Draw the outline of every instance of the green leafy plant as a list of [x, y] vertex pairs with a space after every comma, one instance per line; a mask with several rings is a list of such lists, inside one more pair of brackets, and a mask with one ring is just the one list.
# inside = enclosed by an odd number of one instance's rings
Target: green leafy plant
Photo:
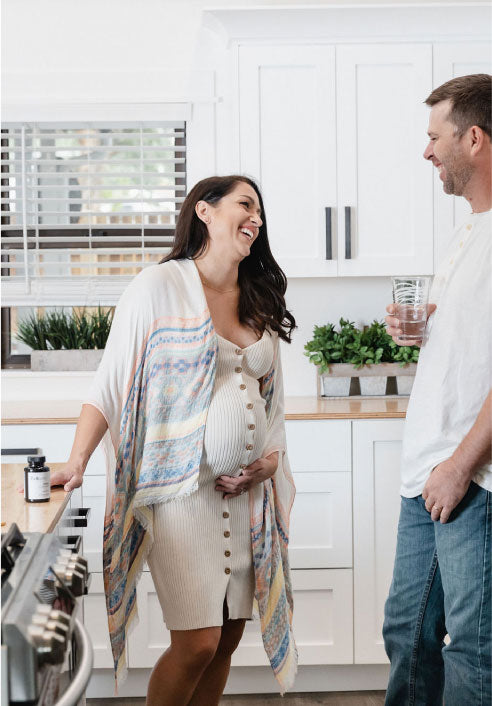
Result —
[[40, 317], [34, 314], [32, 314], [19, 322], [16, 338], [21, 341], [34, 350], [45, 350], [49, 349], [46, 326], [46, 322], [44, 317]]
[[33, 314], [19, 322], [16, 338], [34, 350], [89, 349], [104, 349], [110, 331], [113, 315], [113, 309], [105, 310], [98, 306], [97, 311], [89, 313], [84, 310], [80, 312], [74, 311], [70, 314], [63, 311], [54, 311], [41, 316]]
[[351, 346], [356, 339], [358, 331], [353, 322], [341, 318], [339, 322], [339, 331], [335, 330], [335, 326], [332, 323], [325, 326], [315, 326], [313, 334], [313, 339], [305, 345], [305, 355], [309, 357], [309, 361], [320, 367], [320, 373], [326, 372], [331, 363], [349, 362], [352, 355]]
[[408, 364], [418, 362], [420, 349], [416, 346], [399, 346], [392, 341], [392, 346], [394, 351], [393, 356], [393, 362], [399, 362], [401, 368]]
[[354, 323], [341, 318], [339, 322], [339, 332], [332, 323], [324, 326], [315, 326], [312, 340], [305, 345], [305, 354], [311, 362], [318, 366], [321, 374], [325, 373], [331, 363], [351, 363], [357, 370], [366, 365], [388, 362], [399, 362], [401, 367], [409, 363], [418, 361], [419, 348], [415, 346], [409, 347], [399, 347], [388, 334], [384, 323], [376, 320], [361, 329], [355, 327]]

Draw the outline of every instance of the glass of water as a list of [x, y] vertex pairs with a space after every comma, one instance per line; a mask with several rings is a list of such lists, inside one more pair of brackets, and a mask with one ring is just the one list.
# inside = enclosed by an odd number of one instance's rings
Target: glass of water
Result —
[[427, 318], [427, 308], [431, 278], [428, 276], [404, 276], [400, 277], [392, 277], [393, 296], [393, 300], [396, 306], [395, 316], [399, 319], [402, 332], [400, 339], [410, 341], [419, 341], [423, 339]]

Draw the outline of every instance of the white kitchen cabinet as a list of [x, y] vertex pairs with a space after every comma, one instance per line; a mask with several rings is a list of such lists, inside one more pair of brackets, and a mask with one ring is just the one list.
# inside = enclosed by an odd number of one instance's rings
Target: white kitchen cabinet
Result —
[[103, 577], [101, 573], [93, 573], [88, 595], [84, 596], [84, 624], [91, 638], [94, 651], [94, 668], [109, 668], [113, 669], [113, 661], [110, 642], [103, 582]]
[[150, 572], [143, 572], [138, 583], [137, 592], [138, 624], [134, 624], [127, 640], [128, 666], [134, 668], [153, 667], [162, 654], [170, 644], [170, 635], [165, 625], [162, 613]]
[[[53, 463], [62, 463], [68, 460], [72, 446], [76, 428], [76, 424], [4, 424], [2, 428], [2, 449], [11, 448], [23, 449], [28, 447], [41, 449], [42, 455], [46, 456], [46, 465]], [[97, 475], [105, 473], [105, 463], [102, 448], [98, 446], [92, 456], [85, 471], [85, 475]], [[17, 457], [9, 457], [10, 462], [23, 462], [27, 460], [25, 455]]]
[[337, 117], [338, 213], [338, 274], [344, 276], [411, 274], [431, 274], [433, 266], [433, 227], [432, 178], [422, 157], [427, 127], [427, 107], [421, 104], [432, 88], [432, 45], [416, 44], [349, 45], [337, 47]]
[[350, 568], [352, 564], [352, 498], [350, 473], [293, 473], [296, 487], [296, 496], [291, 515], [289, 550], [290, 564], [293, 569]]
[[397, 535], [397, 529], [400, 506], [400, 459], [404, 420], [361, 420], [353, 422], [353, 511], [354, 557], [354, 658], [355, 664], [374, 664], [387, 662], [382, 636], [384, 605], [391, 582]]
[[336, 204], [336, 151], [335, 52], [333, 46], [297, 46], [239, 47], [239, 95], [240, 171], [259, 180], [264, 198], [270, 244], [277, 260], [288, 276], [332, 276], [337, 274], [336, 252], [329, 253], [335, 236], [329, 234]]
[[287, 420], [285, 425], [286, 431], [288, 456], [292, 470], [297, 473], [310, 472], [351, 472], [351, 420]]
[[[294, 625], [300, 664], [351, 664], [353, 660], [352, 611], [352, 570], [293, 570], [292, 577], [295, 604]], [[128, 638], [129, 668], [152, 667], [170, 643], [170, 636], [165, 626], [160, 607], [150, 574], [146, 572], [141, 577], [137, 590], [139, 622]], [[268, 662], [264, 651], [258, 619], [247, 622], [244, 634], [240, 644], [233, 656], [232, 666], [267, 666]]]
[[[490, 42], [477, 42], [457, 42], [437, 44], [434, 47], [434, 76], [433, 83], [436, 87], [455, 77], [476, 73], [492, 73], [492, 50]], [[436, 169], [429, 162], [427, 168], [433, 172], [434, 178], [435, 239], [435, 261], [437, 266], [444, 256], [446, 248], [454, 230], [466, 219], [471, 210], [470, 206], [464, 197], [455, 197], [444, 193], [441, 180]]]
[[428, 44], [355, 45], [334, 47], [329, 45], [243, 46], [239, 47], [239, 108], [240, 170], [258, 179], [264, 195], [272, 249], [287, 276], [352, 276], [432, 273], [433, 262], [432, 178], [420, 157], [426, 129], [426, 111], [421, 102], [432, 88], [432, 46]]

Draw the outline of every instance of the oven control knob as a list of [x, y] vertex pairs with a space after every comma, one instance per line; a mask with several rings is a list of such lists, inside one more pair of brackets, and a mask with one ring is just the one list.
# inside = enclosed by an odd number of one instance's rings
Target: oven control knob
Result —
[[67, 641], [66, 637], [46, 629], [39, 625], [31, 625], [28, 629], [28, 633], [31, 639], [31, 642], [35, 645], [39, 661], [42, 663], [62, 664], [64, 660]]
[[49, 618], [46, 614], [39, 614], [35, 613], [32, 617], [31, 625], [41, 626], [44, 630], [48, 622]]
[[50, 630], [45, 630], [43, 634], [44, 648], [41, 649], [45, 661], [52, 664], [62, 664], [64, 660], [67, 641], [67, 637]]
[[57, 621], [64, 624], [69, 628], [71, 624], [71, 616], [63, 611], [55, 609], [51, 609], [49, 615], [50, 619]]
[[70, 561], [74, 561], [84, 566], [86, 572], [88, 573], [88, 560], [84, 557], [78, 554], [75, 554], [71, 553], [71, 557]]
[[72, 570], [74, 570], [80, 573], [84, 576], [84, 581], [87, 581], [88, 574], [87, 567], [85, 566], [81, 563], [77, 561], [72, 561], [67, 565], [67, 569]]
[[46, 622], [46, 629], [56, 633], [60, 635], [66, 639], [68, 638], [69, 630], [69, 626], [62, 622], [55, 620], [51, 619]]
[[53, 567], [56, 573], [64, 582], [76, 598], [83, 595], [86, 581], [84, 574], [76, 570], [76, 567], [66, 566], [58, 564]]

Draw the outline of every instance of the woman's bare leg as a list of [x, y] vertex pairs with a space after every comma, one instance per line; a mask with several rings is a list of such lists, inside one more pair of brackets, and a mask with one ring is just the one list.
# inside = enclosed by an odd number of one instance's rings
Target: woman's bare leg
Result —
[[147, 695], [146, 706], [187, 706], [204, 672], [213, 660], [221, 638], [221, 626], [183, 631], [171, 631], [171, 645], [160, 658], [153, 669], [149, 682]]
[[216, 706], [219, 702], [229, 675], [231, 658], [241, 639], [245, 625], [245, 619], [230, 620], [226, 617], [228, 608], [224, 607], [224, 620], [221, 637], [213, 659], [205, 669], [187, 706]]

